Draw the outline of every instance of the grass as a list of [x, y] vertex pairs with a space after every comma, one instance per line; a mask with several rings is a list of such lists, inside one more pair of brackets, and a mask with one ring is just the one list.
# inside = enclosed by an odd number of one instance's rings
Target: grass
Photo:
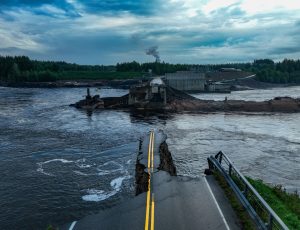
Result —
[[[285, 191], [281, 185], [272, 187], [266, 184], [261, 180], [255, 180], [247, 177], [247, 179], [257, 191], [276, 213], [288, 227], [289, 229], [294, 230], [300, 230], [300, 199], [297, 193], [290, 194]], [[223, 176], [219, 173], [215, 171], [214, 175], [219, 184], [223, 189], [237, 215], [241, 221], [243, 229], [255, 229], [253, 223], [248, 223], [247, 220], [247, 213], [236, 197], [235, 194], [227, 183]], [[243, 186], [238, 183], [238, 187], [243, 190]], [[233, 177], [233, 178], [235, 182], [240, 182]]]
[[50, 224], [47, 228], [47, 230], [57, 230], [57, 228], [55, 228], [51, 225]]
[[91, 71], [65, 71], [61, 73], [60, 72], [59, 80], [112, 80], [116, 79], [121, 80], [138, 78], [143, 76], [143, 73], [139, 72], [109, 72]]
[[267, 185], [261, 180], [255, 180], [250, 178], [246, 178], [258, 192], [265, 200], [275, 212], [283, 221], [290, 229], [299, 230], [300, 228], [300, 199], [297, 193], [291, 194], [287, 193], [281, 186], [274, 186], [274, 187]]
[[225, 194], [229, 201], [233, 209], [238, 217], [240, 221], [241, 227], [241, 229], [246, 230], [255, 230], [256, 228], [250, 217], [248, 213], [241, 203], [239, 201], [234, 192], [227, 183], [225, 179], [220, 173], [216, 172], [214, 172], [214, 176], [216, 179], [218, 183], [225, 193]]

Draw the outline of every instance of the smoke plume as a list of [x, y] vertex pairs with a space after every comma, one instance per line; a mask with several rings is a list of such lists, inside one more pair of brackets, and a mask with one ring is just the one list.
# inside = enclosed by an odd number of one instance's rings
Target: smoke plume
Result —
[[156, 62], [160, 62], [160, 58], [158, 50], [158, 46], [155, 46], [151, 47], [146, 50], [146, 54], [148, 55], [152, 55], [154, 58], [155, 56]]

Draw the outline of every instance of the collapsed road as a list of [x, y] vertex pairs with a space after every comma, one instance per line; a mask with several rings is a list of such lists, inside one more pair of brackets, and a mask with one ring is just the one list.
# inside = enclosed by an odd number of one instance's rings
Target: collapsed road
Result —
[[150, 131], [141, 141], [137, 158], [136, 167], [136, 196], [122, 204], [109, 209], [103, 210], [96, 214], [87, 216], [80, 220], [75, 220], [71, 223], [67, 224], [59, 229], [70, 230], [99, 229], [103, 230], [110, 229], [128, 229], [132, 230], [139, 229], [151, 230], [158, 229], [170, 230], [183, 229], [209, 229], [218, 230], [241, 229], [237, 218], [222, 190], [212, 176], [206, 176], [204, 175], [197, 179], [179, 176], [176, 176], [176, 168], [166, 142], [166, 135], [161, 131]]

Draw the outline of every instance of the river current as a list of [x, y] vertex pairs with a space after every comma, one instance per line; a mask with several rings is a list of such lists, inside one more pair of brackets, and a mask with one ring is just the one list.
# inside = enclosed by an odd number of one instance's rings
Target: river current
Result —
[[[60, 225], [118, 204], [134, 195], [134, 170], [139, 138], [152, 129], [163, 129], [168, 136], [168, 143], [177, 167], [179, 175], [196, 178], [201, 176], [207, 164], [206, 159], [209, 155], [215, 154], [221, 150], [228, 154], [237, 167], [246, 175], [263, 180], [271, 184], [281, 184], [290, 192], [300, 189], [300, 113], [287, 114], [235, 113], [187, 114], [175, 114], [171, 116], [160, 115], [145, 117], [136, 116], [124, 111], [98, 111], [90, 115], [67, 105], [82, 99], [86, 89], [76, 88], [44, 89], [0, 88], [0, 208], [0, 229], [45, 229], [49, 224]], [[224, 98], [262, 101], [277, 96], [285, 96], [300, 97], [300, 87], [235, 92], [231, 94], [199, 94], [194, 96], [205, 99], [225, 100]], [[112, 89], [94, 89], [91, 94], [99, 93], [103, 96], [120, 96], [126, 94], [128, 90]]]

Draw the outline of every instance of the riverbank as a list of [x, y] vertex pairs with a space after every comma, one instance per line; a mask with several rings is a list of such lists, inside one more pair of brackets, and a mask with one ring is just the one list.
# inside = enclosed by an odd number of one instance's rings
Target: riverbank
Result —
[[297, 190], [292, 193], [287, 193], [282, 185], [278, 185], [274, 186], [266, 184], [262, 180], [258, 180], [252, 179], [248, 177], [248, 180], [265, 200], [270, 206], [284, 222], [290, 229], [296, 230], [300, 228], [300, 198]]
[[182, 112], [186, 111], [191, 112], [217, 112], [221, 111], [228, 112], [280, 112], [287, 113], [300, 112], [300, 99], [296, 99], [288, 97], [277, 97], [267, 101], [258, 102], [254, 101], [230, 100], [219, 101], [207, 100], [201, 100], [197, 99], [193, 100], [173, 100], [166, 106], [166, 110], [172, 112]]
[[[294, 193], [287, 193], [282, 185], [277, 185], [275, 186], [267, 184], [263, 181], [258, 179], [253, 179], [247, 176], [247, 179], [269, 205], [282, 220], [291, 230], [295, 230], [299, 229], [300, 225], [300, 199], [299, 195], [296, 190]], [[232, 207], [235, 211], [241, 222], [244, 230], [252, 230], [256, 229], [254, 224], [251, 220], [248, 213], [239, 201], [233, 191], [229, 186], [223, 176], [219, 173], [215, 172], [214, 176], [223, 190]]]

